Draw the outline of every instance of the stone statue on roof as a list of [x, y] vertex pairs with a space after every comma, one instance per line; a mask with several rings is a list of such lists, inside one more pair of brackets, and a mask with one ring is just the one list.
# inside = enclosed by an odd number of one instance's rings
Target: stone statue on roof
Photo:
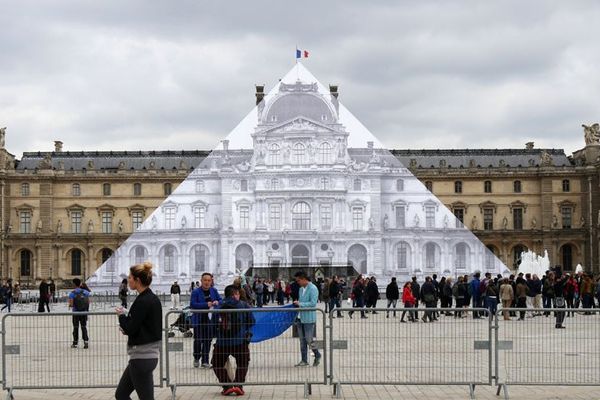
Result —
[[4, 148], [5, 147], [5, 143], [6, 127], [2, 127], [4, 128], [0, 128], [0, 148]]
[[545, 150], [543, 150], [541, 154], [542, 167], [543, 166], [552, 166], [553, 164], [553, 160], [551, 155]]
[[586, 145], [594, 144], [598, 144], [600, 141], [600, 124], [596, 123], [594, 125], [589, 126], [582, 124], [583, 129], [584, 127], [584, 136]]

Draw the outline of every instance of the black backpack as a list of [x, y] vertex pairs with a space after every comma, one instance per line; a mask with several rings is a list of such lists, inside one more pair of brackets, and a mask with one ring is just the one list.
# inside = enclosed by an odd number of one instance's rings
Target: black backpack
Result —
[[79, 312], [88, 311], [89, 309], [89, 300], [87, 296], [86, 297], [83, 290], [78, 290], [80, 291], [76, 292], [73, 301], [73, 310], [76, 311], [81, 311]]
[[[219, 330], [222, 338], [234, 338], [238, 336], [241, 330], [242, 326], [242, 318], [241, 313], [237, 312], [225, 312], [219, 314]], [[221, 310], [235, 309], [234, 307], [228, 304], [223, 304]]]

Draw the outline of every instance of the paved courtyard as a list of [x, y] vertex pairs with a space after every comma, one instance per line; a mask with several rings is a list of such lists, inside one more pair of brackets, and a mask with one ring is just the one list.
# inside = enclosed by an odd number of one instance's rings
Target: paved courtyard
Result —
[[[469, 397], [467, 382], [487, 384], [491, 360], [489, 351], [484, 349], [490, 330], [488, 320], [443, 316], [435, 323], [400, 323], [400, 316], [387, 318], [385, 313], [368, 314], [368, 319], [361, 319], [358, 312], [352, 318], [344, 311], [344, 319], [333, 319], [333, 335], [345, 348], [333, 352], [334, 380], [342, 382], [342, 398], [359, 399], [465, 399]], [[116, 318], [112, 315], [96, 316], [90, 319], [90, 349], [71, 349], [71, 318], [45, 314], [35, 317], [14, 315], [6, 319], [6, 342], [8, 354], [6, 368], [7, 383], [17, 386], [63, 385], [82, 386], [92, 383], [109, 386], [116, 383], [126, 363], [125, 338], [118, 331]], [[509, 349], [500, 351], [500, 376], [502, 380], [559, 383], [564, 381], [580, 384], [600, 383], [600, 331], [598, 327], [600, 316], [578, 314], [573, 318], [566, 318], [566, 329], [554, 329], [553, 317], [529, 317], [522, 321], [501, 321], [498, 337]], [[315, 384], [324, 380], [325, 362], [318, 367], [296, 368], [292, 365], [299, 361], [298, 341], [289, 330], [278, 338], [251, 345], [251, 360], [247, 381], [264, 382], [266, 386], [246, 386], [246, 398], [259, 399], [304, 398], [303, 385], [285, 386], [270, 385], [278, 381], [297, 382], [314, 381], [312, 399], [333, 398], [332, 387]], [[169, 353], [169, 379], [177, 385], [203, 383], [200, 387], [177, 386], [177, 399], [222, 398], [216, 385], [213, 370], [192, 369], [192, 340], [178, 333], [169, 342], [173, 344]], [[600, 399], [600, 388], [589, 387], [531, 386], [508, 386], [511, 399]], [[75, 388], [50, 390], [15, 390], [15, 399], [111, 399], [114, 389], [96, 389]], [[477, 386], [475, 392], [476, 399], [496, 399], [496, 387]], [[170, 399], [169, 388], [157, 388], [157, 399]], [[391, 382], [404, 383], [408, 382], [420, 384], [416, 386], [387, 386], [380, 383]], [[447, 386], [442, 384], [451, 381], [466, 383], [458, 386]], [[373, 383], [368, 385], [347, 385], [348, 381]], [[319, 320], [318, 339], [322, 339], [322, 324]], [[170, 322], [175, 321], [176, 315], [170, 315]], [[58, 312], [65, 306], [55, 307]]]

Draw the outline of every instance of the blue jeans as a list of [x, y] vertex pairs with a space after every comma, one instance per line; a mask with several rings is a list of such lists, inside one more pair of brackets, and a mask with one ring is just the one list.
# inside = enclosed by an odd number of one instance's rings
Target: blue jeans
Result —
[[341, 314], [339, 310], [341, 308], [341, 304], [339, 296], [335, 296], [337, 297], [330, 298], [329, 303], [329, 312], [332, 314], [334, 309], [337, 305], [338, 309], [337, 313], [339, 317]]
[[494, 318], [497, 311], [498, 299], [498, 298], [494, 296], [494, 297], [489, 296], [485, 298], [487, 303], [485, 308], [488, 308], [491, 316]]
[[321, 354], [315, 346], [314, 344], [314, 340], [316, 328], [316, 323], [298, 323], [298, 333], [300, 341], [300, 345], [301, 357], [303, 362], [308, 362], [308, 347], [310, 347], [314, 354], [316, 358], [320, 358]]

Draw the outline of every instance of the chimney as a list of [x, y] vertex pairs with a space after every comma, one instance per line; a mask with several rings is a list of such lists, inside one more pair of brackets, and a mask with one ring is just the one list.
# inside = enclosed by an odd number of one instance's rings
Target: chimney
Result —
[[373, 149], [374, 145], [374, 142], [373, 141], [369, 141], [367, 142], [367, 146], [369, 149]]
[[228, 152], [229, 140], [224, 140], [222, 141], [223, 149], [226, 152]]
[[526, 145], [526, 149], [528, 150], [532, 150], [534, 147], [534, 142], [527, 142]]
[[55, 148], [55, 152], [58, 153], [63, 151], [63, 142], [61, 141], [54, 141]]
[[329, 88], [331, 97], [331, 101], [335, 108], [337, 114], [339, 115], [339, 103], [338, 98], [339, 94], [337, 85], [331, 85], [330, 83]]
[[262, 114], [264, 107], [264, 85], [255, 85], [256, 89], [255, 98], [256, 96], [256, 105], [258, 109], [258, 119], [260, 120], [262, 116]]

